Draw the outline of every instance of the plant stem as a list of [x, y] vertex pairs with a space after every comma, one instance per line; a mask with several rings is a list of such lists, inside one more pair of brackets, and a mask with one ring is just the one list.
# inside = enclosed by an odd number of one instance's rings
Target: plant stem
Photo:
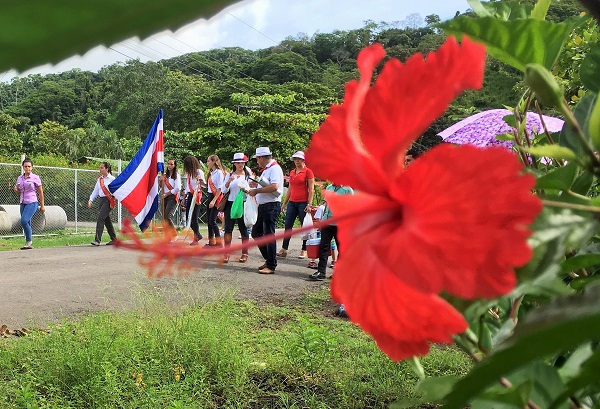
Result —
[[570, 209], [575, 210], [580, 210], [587, 211], [595, 213], [600, 213], [600, 207], [585, 205], [570, 203], [561, 202], [550, 200], [542, 199], [543, 205], [550, 206]]

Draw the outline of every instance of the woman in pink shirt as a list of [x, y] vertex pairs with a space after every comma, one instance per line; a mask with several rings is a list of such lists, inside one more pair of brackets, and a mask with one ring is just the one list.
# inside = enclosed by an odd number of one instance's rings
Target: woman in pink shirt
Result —
[[22, 162], [23, 174], [19, 176], [13, 190], [20, 195], [20, 211], [21, 217], [20, 221], [23, 229], [26, 242], [20, 250], [32, 249], [32, 227], [31, 222], [34, 215], [38, 208], [38, 196], [39, 194], [40, 211], [45, 212], [44, 197], [41, 180], [39, 176], [32, 173], [33, 165], [31, 159], [27, 158]]

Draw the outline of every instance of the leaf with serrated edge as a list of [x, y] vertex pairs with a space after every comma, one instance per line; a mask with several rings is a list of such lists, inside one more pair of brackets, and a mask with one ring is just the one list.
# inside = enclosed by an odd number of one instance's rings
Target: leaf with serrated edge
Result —
[[526, 64], [537, 63], [551, 70], [564, 44], [572, 30], [580, 21], [573, 20], [560, 23], [529, 19], [522, 19], [507, 21], [501, 21], [492, 17], [484, 17], [476, 19], [462, 16], [440, 24], [440, 27], [449, 34], [466, 34], [472, 39], [485, 44], [489, 53], [500, 60], [524, 72]]

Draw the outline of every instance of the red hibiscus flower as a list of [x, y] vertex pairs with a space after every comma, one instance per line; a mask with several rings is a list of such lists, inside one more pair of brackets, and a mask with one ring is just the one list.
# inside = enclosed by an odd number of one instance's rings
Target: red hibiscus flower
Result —
[[319, 177], [341, 185], [348, 185], [359, 192], [354, 195], [328, 195], [327, 200], [338, 223], [341, 254], [332, 283], [332, 294], [335, 300], [344, 304], [349, 316], [374, 338], [380, 348], [394, 360], [426, 354], [431, 342], [451, 343], [453, 335], [465, 331], [468, 326], [462, 315], [437, 295], [442, 292], [465, 298], [494, 297], [510, 292], [516, 284], [514, 267], [526, 264], [533, 254], [525, 239], [531, 234], [527, 227], [542, 209], [541, 201], [530, 193], [536, 178], [522, 173], [523, 168], [514, 154], [502, 148], [481, 149], [468, 146], [440, 145], [423, 155], [408, 168], [403, 165], [406, 151], [462, 90], [481, 88], [486, 50], [466, 37], [461, 46], [451, 36], [440, 49], [424, 58], [418, 53], [403, 64], [394, 59], [388, 60], [372, 87], [372, 72], [386, 54], [378, 44], [363, 49], [358, 58], [361, 79], [347, 84], [344, 103], [332, 107], [328, 119], [313, 137], [306, 153], [307, 163]]

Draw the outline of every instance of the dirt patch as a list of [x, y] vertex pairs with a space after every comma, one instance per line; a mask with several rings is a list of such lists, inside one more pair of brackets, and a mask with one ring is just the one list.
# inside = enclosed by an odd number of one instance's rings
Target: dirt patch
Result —
[[[132, 309], [147, 301], [148, 294], [156, 294], [175, 304], [210, 300], [226, 292], [232, 292], [235, 298], [256, 300], [262, 304], [287, 305], [300, 302], [304, 293], [328, 286], [329, 281], [310, 281], [307, 276], [315, 271], [307, 268], [308, 260], [295, 257], [299, 254], [300, 240], [293, 238], [290, 247], [291, 251], [287, 258], [279, 260], [276, 273], [272, 275], [259, 275], [256, 269], [264, 262], [257, 249], [251, 249], [249, 261], [245, 264], [234, 261], [221, 265], [213, 261], [202, 262], [189, 276], [183, 278], [171, 277], [156, 279], [147, 277], [145, 269], [139, 266], [139, 253], [107, 246], [77, 246], [2, 252], [0, 259], [0, 324], [12, 329], [37, 327], [41, 328], [65, 318], [75, 318], [92, 311]], [[331, 302], [323, 306], [323, 315], [332, 316], [336, 306]]]

